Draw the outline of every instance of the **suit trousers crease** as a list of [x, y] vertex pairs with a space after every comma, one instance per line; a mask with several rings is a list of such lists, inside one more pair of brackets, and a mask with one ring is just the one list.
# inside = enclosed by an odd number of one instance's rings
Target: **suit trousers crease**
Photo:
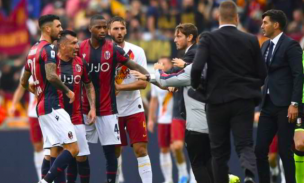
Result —
[[269, 147], [275, 135], [278, 134], [278, 147], [279, 155], [282, 160], [284, 169], [285, 177], [287, 183], [295, 183], [295, 165], [293, 155], [293, 140], [295, 125], [294, 123], [289, 123], [287, 115], [288, 113], [288, 106], [284, 107], [275, 106], [271, 100], [270, 96], [266, 94], [264, 105], [263, 105], [259, 121], [255, 151], [259, 177], [259, 183], [270, 183], [270, 175], [269, 164], [268, 159]]
[[186, 130], [185, 139], [186, 147], [189, 157], [192, 169], [197, 183], [212, 183], [214, 182], [213, 178], [212, 167], [211, 157], [210, 144], [209, 136], [208, 134], [191, 131]]
[[234, 138], [235, 149], [240, 160], [240, 164], [244, 171], [250, 171], [250, 173], [254, 174], [256, 170], [256, 165], [255, 156], [253, 148], [253, 136], [252, 138], [253, 131], [254, 103], [254, 99], [238, 99], [226, 103], [218, 104], [207, 104], [207, 120], [209, 128], [209, 135], [211, 144], [212, 164], [215, 183], [229, 182], [228, 173], [229, 173], [228, 162], [230, 158], [230, 131], [232, 132], [233, 140]]

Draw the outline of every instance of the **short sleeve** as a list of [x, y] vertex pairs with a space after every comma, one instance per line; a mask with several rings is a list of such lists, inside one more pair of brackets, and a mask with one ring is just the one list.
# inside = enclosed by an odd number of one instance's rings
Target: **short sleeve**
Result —
[[54, 48], [54, 45], [50, 44], [51, 45], [46, 45], [43, 49], [45, 50], [42, 53], [42, 58], [45, 63], [55, 63], [56, 65], [56, 52]]
[[114, 51], [116, 55], [117, 63], [122, 63], [122, 64], [126, 63], [129, 59], [129, 57], [127, 53], [120, 47], [119, 47], [116, 45], [114, 45]]
[[91, 79], [89, 73], [89, 67], [85, 60], [83, 59], [82, 58], [83, 66], [82, 81], [85, 83], [90, 83], [91, 81]]

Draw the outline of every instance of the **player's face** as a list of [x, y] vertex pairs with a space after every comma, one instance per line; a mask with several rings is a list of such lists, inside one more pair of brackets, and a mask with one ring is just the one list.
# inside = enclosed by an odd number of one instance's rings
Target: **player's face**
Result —
[[186, 35], [185, 35], [179, 31], [176, 31], [175, 34], [174, 42], [176, 43], [177, 50], [183, 50], [187, 48], [187, 39]]
[[276, 23], [277, 25], [276, 21], [275, 23], [270, 21], [270, 20], [269, 16], [265, 16], [262, 23], [261, 27], [263, 35], [266, 37], [267, 37], [271, 38], [274, 33], [275, 28], [274, 27]]
[[65, 53], [69, 58], [73, 58], [77, 56], [79, 49], [78, 39], [77, 38], [70, 35], [67, 35], [66, 40], [63, 44], [64, 44], [64, 45], [63, 49], [64, 47], [63, 53]]
[[123, 43], [125, 39], [125, 37], [127, 33], [127, 31], [125, 25], [121, 22], [117, 21], [112, 23], [109, 31], [109, 34], [116, 43], [119, 44]]
[[102, 19], [104, 20], [94, 20], [94, 21], [90, 27], [89, 31], [90, 31], [92, 35], [92, 39], [93, 38], [99, 41], [103, 41], [105, 38], [108, 30], [107, 28], [107, 24], [106, 20]]
[[50, 38], [51, 36], [52, 41], [58, 40], [60, 37], [60, 33], [61, 33], [63, 29], [62, 28], [61, 22], [58, 20], [54, 20], [51, 27]]
[[163, 65], [164, 69], [164, 71], [166, 71], [170, 70], [173, 66], [171, 61], [167, 58], [161, 58], [161, 60], [160, 58], [158, 62]]

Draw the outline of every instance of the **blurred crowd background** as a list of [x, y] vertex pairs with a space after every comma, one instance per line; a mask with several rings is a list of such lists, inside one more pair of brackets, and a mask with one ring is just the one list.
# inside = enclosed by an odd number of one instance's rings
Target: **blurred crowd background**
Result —
[[[41, 15], [50, 14], [54, 14], [59, 15], [64, 29], [70, 29], [76, 31], [80, 41], [89, 37], [88, 25], [91, 15], [96, 14], [101, 14], [107, 19], [115, 15], [124, 17], [127, 21], [128, 41], [136, 44], [142, 47], [145, 51], [147, 57], [148, 63], [152, 63], [162, 56], [167, 56], [176, 57], [178, 54], [173, 41], [174, 37], [174, 28], [180, 23], [194, 23], [198, 28], [199, 32], [216, 30], [218, 27], [218, 7], [221, 0], [0, 0], [0, 128], [20, 128], [27, 127], [27, 123], [20, 122], [20, 118], [16, 119], [9, 116], [7, 112], [14, 92], [19, 82], [20, 74], [25, 62], [26, 56], [31, 45], [39, 39], [40, 33], [37, 25], [38, 19]], [[246, 32], [254, 34], [258, 36], [261, 43], [266, 40], [261, 35], [262, 12], [272, 8], [283, 10], [287, 15], [289, 22], [285, 32], [294, 39], [300, 42], [303, 48], [304, 42], [304, 20], [303, 16], [304, 8], [304, 0], [235, 0], [238, 6], [239, 15], [240, 21], [239, 28]], [[23, 100], [17, 107], [17, 113], [13, 116], [17, 116], [26, 118], [26, 96]]]

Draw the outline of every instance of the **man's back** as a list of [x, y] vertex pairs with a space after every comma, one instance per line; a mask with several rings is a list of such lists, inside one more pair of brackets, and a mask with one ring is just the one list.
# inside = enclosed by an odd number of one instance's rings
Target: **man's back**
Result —
[[209, 54], [207, 72], [207, 86], [206, 100], [210, 103], [216, 104], [228, 102], [237, 99], [249, 99], [251, 98], [259, 100], [261, 96], [260, 88], [264, 81], [266, 74], [266, 69], [260, 50], [257, 38], [248, 34], [242, 32], [231, 26], [227, 26], [210, 33], [202, 34], [199, 45], [200, 44], [208, 43], [208, 48]]

